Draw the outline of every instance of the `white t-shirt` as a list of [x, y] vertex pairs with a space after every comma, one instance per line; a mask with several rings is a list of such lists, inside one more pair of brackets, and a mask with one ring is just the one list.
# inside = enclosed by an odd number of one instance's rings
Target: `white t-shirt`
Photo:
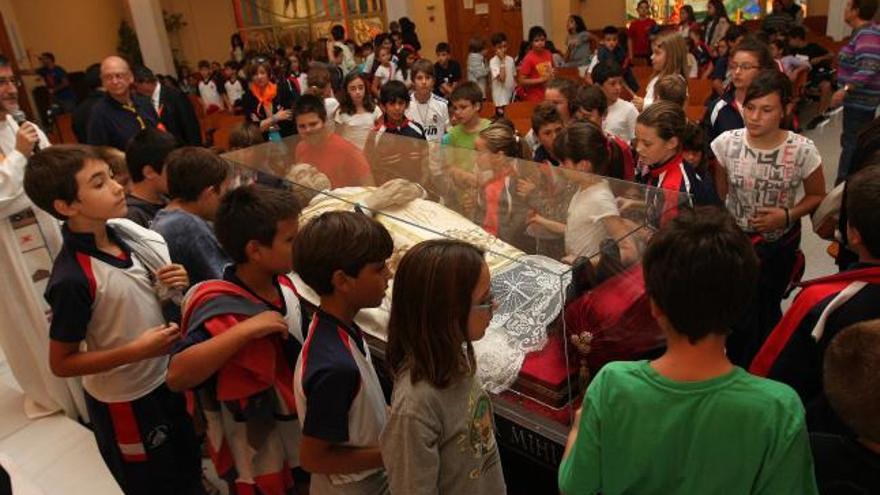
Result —
[[654, 76], [649, 82], [647, 87], [645, 96], [643, 100], [643, 110], [645, 109], [653, 103], [655, 99], [654, 89], [656, 84], [659, 79], [659, 76]]
[[412, 74], [411, 69], [407, 74], [405, 78], [402, 72], [399, 68], [395, 70], [393, 80], [398, 80], [396, 81], [404, 82], [408, 89], [412, 86], [411, 78]]
[[[818, 150], [810, 139], [790, 131], [786, 140], [775, 149], [765, 150], [751, 147], [748, 142], [748, 131], [743, 129], [725, 131], [711, 143], [711, 148], [727, 176], [729, 186], [725, 205], [745, 232], [756, 232], [749, 223], [750, 217], [761, 207], [793, 208], [803, 193], [803, 180], [813, 173], [821, 164], [821, 158]], [[785, 233], [784, 229], [763, 234], [767, 241], [777, 240]]]
[[631, 143], [635, 137], [634, 132], [637, 118], [639, 113], [637, 109], [632, 103], [619, 97], [616, 102], [608, 107], [606, 118], [603, 122], [603, 130], [616, 136], [622, 139], [628, 143]]
[[297, 76], [296, 76], [299, 83], [299, 87], [302, 92], [306, 91], [308, 87], [308, 77], [307, 72], [302, 72]]
[[224, 108], [224, 104], [213, 78], [206, 81], [200, 81], [198, 85], [198, 90], [204, 106], [206, 110], [213, 105], [221, 109]]
[[370, 131], [374, 128], [376, 121], [382, 117], [382, 111], [377, 105], [372, 112], [366, 112], [354, 114], [350, 114], [339, 112], [335, 115], [335, 120], [339, 134], [362, 149]]
[[426, 103], [420, 103], [414, 94], [411, 97], [410, 103], [405, 113], [406, 118], [420, 125], [424, 128], [426, 140], [434, 142], [440, 142], [445, 134], [449, 123], [449, 116], [447, 100], [432, 93], [430, 97]]
[[392, 79], [392, 77], [396, 70], [396, 68], [393, 63], [388, 67], [381, 65], [378, 66], [374, 74], [374, 78], [376, 78], [379, 82], [380, 87]]
[[325, 107], [327, 114], [327, 121], [333, 121], [335, 117], [340, 106], [339, 101], [334, 97], [325, 97], [324, 100]]
[[224, 82], [224, 85], [229, 101], [234, 103], [242, 98], [244, 94], [244, 89], [242, 85], [240, 80], [236, 78], [232, 80], [228, 80]]
[[610, 237], [602, 221], [605, 217], [620, 216], [614, 196], [606, 180], [601, 181], [580, 190], [573, 195], [569, 205], [566, 223], [565, 240], [565, 246], [566, 254], [577, 256], [592, 256], [599, 252], [601, 242]]
[[[505, 106], [511, 102], [516, 81], [516, 75], [513, 57], [505, 56], [503, 62], [496, 54], [490, 61], [491, 87], [493, 103], [497, 106]], [[503, 70], [505, 74], [505, 79], [503, 83], [498, 79]]]
[[687, 68], [688, 78], [699, 78], [699, 67], [697, 61], [695, 57], [692, 53], [687, 53], [687, 63], [688, 67]]

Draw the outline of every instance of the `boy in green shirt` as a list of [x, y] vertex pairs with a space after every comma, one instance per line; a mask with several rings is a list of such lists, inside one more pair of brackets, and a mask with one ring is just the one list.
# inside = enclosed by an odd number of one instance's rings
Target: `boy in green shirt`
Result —
[[480, 117], [480, 112], [482, 108], [483, 95], [481, 89], [475, 82], [470, 81], [461, 84], [450, 95], [450, 100], [455, 125], [451, 128], [443, 139], [443, 143], [458, 148], [475, 149], [475, 141], [478, 134], [490, 124], [489, 120]]
[[651, 300], [652, 313], [667, 335], [667, 353], [653, 361], [608, 363], [596, 376], [589, 387], [568, 440], [558, 478], [560, 490], [566, 494], [675, 493], [776, 494], [817, 494], [803, 408], [796, 393], [786, 385], [754, 376], [730, 363], [725, 354], [725, 337], [749, 302], [758, 272], [758, 262], [750, 242], [728, 213], [709, 206], [673, 218], [652, 240], [643, 260], [645, 284]]

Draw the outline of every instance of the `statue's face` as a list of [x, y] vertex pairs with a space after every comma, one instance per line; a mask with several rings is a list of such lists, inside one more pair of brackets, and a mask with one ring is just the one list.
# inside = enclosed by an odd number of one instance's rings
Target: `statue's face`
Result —
[[287, 177], [288, 179], [296, 184], [307, 187], [316, 191], [322, 191], [332, 189], [332, 184], [327, 176], [319, 171], [314, 166], [307, 164], [298, 164], [292, 168]]

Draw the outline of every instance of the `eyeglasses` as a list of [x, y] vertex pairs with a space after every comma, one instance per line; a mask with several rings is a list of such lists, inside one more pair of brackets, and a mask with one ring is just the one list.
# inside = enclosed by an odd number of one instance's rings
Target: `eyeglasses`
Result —
[[730, 72], [734, 73], [738, 71], [747, 71], [760, 68], [760, 65], [746, 64], [740, 64], [742, 65], [732, 63], [728, 65]]
[[0, 86], [4, 86], [8, 84], [18, 87], [21, 86], [21, 81], [19, 78], [15, 77], [0, 77]]
[[489, 294], [486, 302], [480, 304], [472, 305], [471, 308], [472, 310], [487, 311], [490, 315], [493, 314], [497, 306], [495, 299], [493, 294]]
[[101, 79], [105, 81], [112, 81], [117, 80], [124, 81], [131, 74], [128, 72], [123, 72], [119, 73], [107, 73], [101, 74]]

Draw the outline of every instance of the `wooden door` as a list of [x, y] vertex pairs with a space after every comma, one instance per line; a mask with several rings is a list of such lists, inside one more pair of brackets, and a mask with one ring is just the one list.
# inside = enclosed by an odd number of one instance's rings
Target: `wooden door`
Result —
[[489, 48], [486, 53], [491, 54], [490, 36], [498, 31], [506, 34], [508, 41], [508, 53], [511, 57], [516, 58], [523, 35], [521, 0], [447, 0], [444, 2], [447, 25], [447, 37], [450, 45], [452, 57], [461, 64], [463, 77], [466, 77], [467, 66], [468, 46], [471, 39], [478, 36], [484, 40]]

